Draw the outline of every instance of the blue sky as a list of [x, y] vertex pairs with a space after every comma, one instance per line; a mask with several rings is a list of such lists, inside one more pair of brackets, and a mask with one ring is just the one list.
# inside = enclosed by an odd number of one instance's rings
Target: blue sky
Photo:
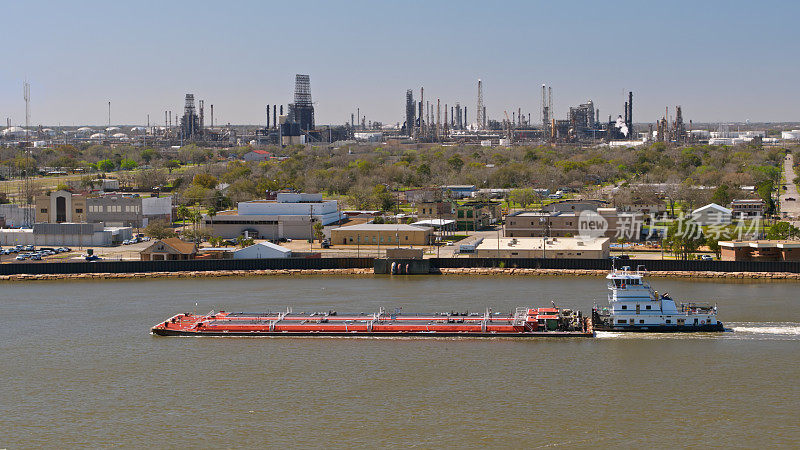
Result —
[[295, 73], [310, 73], [318, 123], [344, 123], [359, 106], [369, 119], [392, 123], [403, 120], [405, 89], [425, 87], [426, 99], [468, 105], [468, 119], [475, 120], [476, 79], [484, 79], [485, 102], [491, 119], [521, 108], [538, 120], [541, 83], [553, 85], [555, 114], [564, 119], [568, 107], [592, 98], [603, 116], [622, 113], [623, 93], [633, 89], [636, 122], [654, 121], [663, 115], [664, 106], [682, 105], [685, 118], [700, 121], [797, 121], [798, 117], [800, 66], [798, 55], [800, 3], [785, 1], [570, 1], [335, 1], [145, 1], [123, 2], [10, 0], [4, 4], [0, 32], [6, 57], [0, 65], [0, 120], [24, 123], [23, 80], [31, 84], [32, 124], [106, 124], [108, 100], [112, 101], [113, 124], [144, 124], [148, 112], [153, 123], [162, 124], [164, 110], [181, 111], [185, 92], [214, 105], [216, 123], [263, 123], [265, 104], [291, 102]]

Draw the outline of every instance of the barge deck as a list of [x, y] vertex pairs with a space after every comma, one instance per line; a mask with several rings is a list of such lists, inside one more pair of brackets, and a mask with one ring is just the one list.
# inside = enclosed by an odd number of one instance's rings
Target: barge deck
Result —
[[294, 313], [290, 310], [279, 313], [212, 312], [202, 315], [187, 313], [176, 315], [152, 327], [151, 333], [161, 336], [255, 336], [278, 337], [318, 336], [363, 337], [479, 337], [483, 338], [554, 337], [594, 337], [592, 318], [567, 310], [556, 308], [517, 308], [516, 312], [509, 314], [493, 313], [489, 310], [482, 314], [456, 313], [412, 314], [387, 313], [382, 310], [376, 314], [352, 314], [340, 315], [333, 311], [318, 313]]

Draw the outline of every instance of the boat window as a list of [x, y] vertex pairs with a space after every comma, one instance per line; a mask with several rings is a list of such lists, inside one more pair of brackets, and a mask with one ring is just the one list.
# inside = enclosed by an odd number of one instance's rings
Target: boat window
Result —
[[646, 305], [646, 309], [649, 310], [651, 309], [651, 305]]
[[670, 319], [666, 319], [665, 323], [670, 324], [671, 322], [671, 320]]
[[618, 322], [620, 324], [626, 324], [627, 322], [627, 320], [625, 319], [619, 319]]
[[621, 309], [625, 310], [627, 309], [627, 305], [623, 305], [622, 304]]
[[639, 322], [640, 324], [644, 324], [644, 320], [640, 320]]

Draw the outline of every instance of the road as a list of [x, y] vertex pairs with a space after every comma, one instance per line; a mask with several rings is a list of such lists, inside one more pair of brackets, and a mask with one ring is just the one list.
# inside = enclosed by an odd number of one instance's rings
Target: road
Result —
[[[780, 198], [779, 196], [781, 216], [787, 218], [796, 226], [800, 226], [800, 196], [798, 193], [797, 185], [793, 181], [796, 176], [793, 166], [794, 165], [793, 156], [790, 154], [784, 158], [784, 171], [785, 185], [786, 189], [780, 188]], [[795, 200], [786, 200], [790, 198]]]

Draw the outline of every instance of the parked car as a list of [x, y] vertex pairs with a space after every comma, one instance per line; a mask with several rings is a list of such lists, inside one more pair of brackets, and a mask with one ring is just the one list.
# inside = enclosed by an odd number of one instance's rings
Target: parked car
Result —
[[32, 245], [26, 245], [24, 248], [25, 251], [34, 251], [35, 249], [36, 248]]
[[701, 255], [700, 259], [705, 261], [709, 261], [714, 259], [713, 256], [706, 254], [702, 254], [704, 255]]
[[26, 259], [28, 258], [26, 257], [28, 256], [21, 254], [14, 258], [18, 261], [22, 261]]
[[330, 248], [331, 244], [329, 239], [325, 238], [321, 243], [322, 248], [326, 248], [324, 249]]
[[129, 245], [131, 243], [130, 240], [126, 240], [128, 239], [124, 240], [123, 240], [121, 244], [124, 245]]
[[787, 201], [795, 201], [797, 200], [793, 197], [788, 197], [784, 200]]
[[96, 261], [102, 259], [98, 256], [93, 254], [94, 255], [89, 255], [85, 257], [85, 260], [88, 261]]
[[30, 257], [31, 260], [42, 260], [42, 258], [39, 254], [35, 254]]
[[56, 249], [56, 252], [61, 253], [69, 252], [71, 250], [65, 247], [60, 247]]

